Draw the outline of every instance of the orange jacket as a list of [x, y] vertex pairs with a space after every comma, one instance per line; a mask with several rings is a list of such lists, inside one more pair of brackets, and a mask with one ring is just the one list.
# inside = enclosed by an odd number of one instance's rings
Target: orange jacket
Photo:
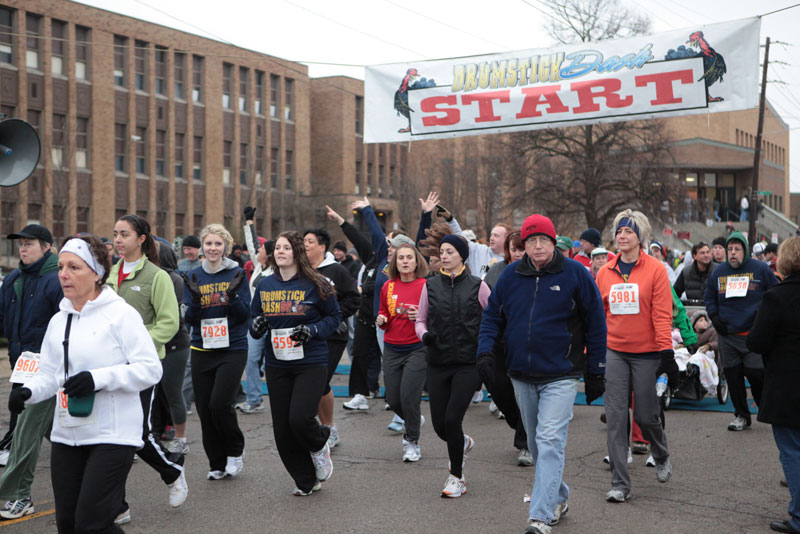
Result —
[[615, 315], [610, 312], [609, 297], [612, 284], [625, 283], [617, 265], [621, 255], [611, 260], [598, 271], [596, 281], [602, 297], [606, 316], [608, 334], [607, 341], [608, 348], [619, 352], [638, 353], [654, 352], [672, 349], [671, 333], [672, 317], [672, 297], [669, 280], [665, 266], [642, 250], [626, 283], [638, 284], [639, 292], [639, 314]]

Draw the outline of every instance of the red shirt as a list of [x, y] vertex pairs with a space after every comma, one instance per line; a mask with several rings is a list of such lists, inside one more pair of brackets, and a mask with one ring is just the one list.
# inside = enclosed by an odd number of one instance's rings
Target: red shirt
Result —
[[385, 330], [385, 342], [396, 345], [412, 345], [420, 342], [415, 331], [415, 324], [408, 317], [407, 310], [409, 306], [418, 306], [422, 290], [426, 282], [426, 278], [418, 278], [410, 282], [403, 282], [398, 279], [391, 279], [384, 284], [381, 291], [380, 306], [379, 314], [385, 316], [388, 320], [381, 328]]

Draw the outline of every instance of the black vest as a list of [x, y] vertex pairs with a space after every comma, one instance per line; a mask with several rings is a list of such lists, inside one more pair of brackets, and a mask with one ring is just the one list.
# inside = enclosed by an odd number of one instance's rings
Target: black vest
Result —
[[684, 281], [684, 289], [687, 299], [703, 301], [706, 286], [711, 273], [718, 264], [711, 262], [705, 272], [701, 272], [697, 269], [696, 262], [692, 262], [690, 266], [683, 271]]
[[483, 311], [478, 298], [480, 287], [482, 282], [480, 278], [473, 276], [466, 269], [454, 279], [448, 275], [440, 274], [429, 279], [426, 283], [429, 304], [427, 325], [428, 329], [435, 337], [435, 344], [429, 347], [428, 365], [474, 364], [477, 356], [478, 336]]

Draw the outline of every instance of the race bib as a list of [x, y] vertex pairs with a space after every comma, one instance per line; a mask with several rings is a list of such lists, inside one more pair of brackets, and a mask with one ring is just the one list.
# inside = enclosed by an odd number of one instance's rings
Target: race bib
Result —
[[273, 351], [276, 359], [283, 361], [299, 360], [304, 358], [304, 354], [303, 347], [291, 339], [290, 335], [294, 328], [287, 328], [285, 329], [275, 329], [271, 330], [271, 339]]
[[229, 338], [228, 321], [227, 317], [220, 317], [222, 318], [204, 319], [201, 320], [201, 333], [204, 349], [213, 349], [226, 348], [230, 346]]
[[738, 277], [728, 277], [727, 280], [725, 298], [745, 297], [749, 287], [750, 280], [748, 276], [742, 276]]
[[92, 410], [92, 413], [86, 417], [75, 417], [69, 414], [68, 409], [68, 397], [64, 392], [63, 388], [59, 388], [57, 396], [56, 407], [56, 415], [58, 423], [61, 427], [75, 427], [96, 423], [96, 410]]
[[618, 315], [630, 315], [640, 313], [639, 300], [639, 291], [638, 284], [633, 283], [612, 284], [609, 295], [609, 306], [611, 314]]
[[11, 376], [9, 380], [12, 383], [16, 383], [23, 384], [34, 376], [39, 371], [39, 354], [25, 351], [18, 358]]

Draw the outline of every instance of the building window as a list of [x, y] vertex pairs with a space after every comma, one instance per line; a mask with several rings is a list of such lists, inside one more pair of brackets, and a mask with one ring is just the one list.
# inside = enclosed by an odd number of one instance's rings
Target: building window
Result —
[[285, 83], [285, 92], [284, 119], [287, 121], [293, 121], [294, 117], [293, 108], [294, 110], [294, 80], [286, 78]]
[[222, 107], [225, 109], [232, 109], [231, 97], [233, 80], [233, 65], [227, 63], [223, 63], [223, 82]]
[[156, 152], [155, 171], [157, 176], [166, 176], [165, 171], [166, 166], [165, 162], [166, 154], [166, 130], [156, 130], [156, 144], [155, 148]]
[[11, 64], [13, 64], [13, 57], [14, 13], [11, 9], [0, 7], [0, 62]]
[[239, 73], [239, 95], [238, 99], [239, 105], [239, 111], [244, 112], [248, 112], [248, 104], [247, 100], [249, 88], [249, 69], [240, 66]]
[[174, 55], [174, 98], [183, 100], [185, 97], [185, 84], [186, 54], [176, 52]]
[[247, 185], [248, 165], [248, 143], [240, 143], [240, 156], [239, 175], [240, 185]]
[[279, 149], [272, 147], [271, 150], [271, 158], [270, 162], [271, 172], [270, 181], [272, 189], [277, 189], [279, 184], [278, 184], [280, 164]]
[[184, 164], [185, 142], [185, 135], [182, 133], [176, 133], [175, 136], [175, 178], [184, 178]]
[[174, 231], [176, 236], [183, 236], [184, 234], [185, 214], [179, 213], [175, 213], [175, 227]]
[[52, 143], [51, 154], [53, 167], [56, 169], [62, 169], [65, 164], [63, 157], [64, 155], [64, 150], [66, 122], [66, 116], [63, 114], [53, 113], [52, 118]]
[[363, 134], [362, 126], [363, 116], [363, 97], [359, 96], [355, 96], [355, 133], [359, 136]]
[[136, 174], [147, 174], [146, 148], [147, 146], [147, 131], [145, 127], [136, 127], [136, 133], [134, 138], [136, 154]]
[[54, 198], [54, 204], [52, 209], [53, 225], [53, 234], [56, 236], [64, 236], [66, 233], [66, 226], [65, 222], [66, 216], [66, 207], [62, 205], [57, 204], [57, 200]]
[[259, 115], [264, 115], [264, 108], [263, 104], [264, 100], [264, 84], [265, 76], [264, 72], [257, 70], [255, 72], [255, 92], [254, 97], [255, 113]]
[[223, 143], [223, 184], [228, 185], [230, 184], [231, 162], [232, 158], [232, 142], [225, 140]]
[[202, 180], [203, 178], [202, 172], [203, 152], [203, 138], [199, 136], [195, 136], [193, 144], [193, 178], [196, 180]]
[[114, 37], [114, 85], [121, 87], [125, 87], [125, 80], [128, 38], [116, 35]]
[[77, 207], [77, 233], [85, 232], [89, 232], [90, 208], [88, 207]]
[[135, 86], [137, 90], [143, 91], [147, 91], [147, 75], [148, 53], [148, 43], [136, 40], [135, 43]]
[[192, 60], [193, 63], [192, 68], [192, 100], [197, 103], [202, 102], [203, 70], [203, 56], [192, 55]]
[[126, 172], [126, 165], [125, 163], [126, 159], [127, 137], [126, 133], [127, 129], [127, 125], [117, 123], [115, 126], [115, 171], [120, 172]]
[[82, 80], [90, 80], [89, 64], [90, 60], [91, 40], [90, 29], [82, 26], [75, 26], [76, 52], [75, 74], [77, 79]]
[[294, 156], [292, 150], [285, 150], [285, 186], [286, 190], [291, 190], [293, 186], [293, 170]]
[[167, 48], [156, 45], [155, 50], [155, 93], [162, 95], [166, 95], [167, 93], [166, 79], [167, 69]]
[[275, 118], [279, 118], [278, 113], [278, 108], [280, 92], [280, 77], [276, 75], [270, 75], [270, 117]]
[[60, 21], [53, 19], [51, 23], [51, 74], [64, 75], [66, 62], [66, 22]]
[[[193, 224], [194, 228], [193, 232], [195, 235], [199, 235], [201, 231], [204, 226], [204, 218], [203, 214], [195, 214], [193, 218]], [[195, 209], [203, 208], [201, 206], [196, 206]]]
[[76, 124], [76, 167], [84, 169], [89, 167], [89, 118], [83, 117], [77, 117]]
[[256, 186], [261, 186], [264, 167], [265, 146], [257, 145], [256, 150], [255, 161], [254, 178], [254, 182]]
[[355, 179], [355, 194], [360, 195], [362, 190], [363, 173], [362, 168], [363, 170], [363, 165], [362, 161], [358, 160], [355, 163], [355, 172], [356, 170]]
[[31, 69], [40, 70], [40, 62], [41, 56], [40, 52], [42, 17], [27, 12], [26, 17], [26, 66]]

